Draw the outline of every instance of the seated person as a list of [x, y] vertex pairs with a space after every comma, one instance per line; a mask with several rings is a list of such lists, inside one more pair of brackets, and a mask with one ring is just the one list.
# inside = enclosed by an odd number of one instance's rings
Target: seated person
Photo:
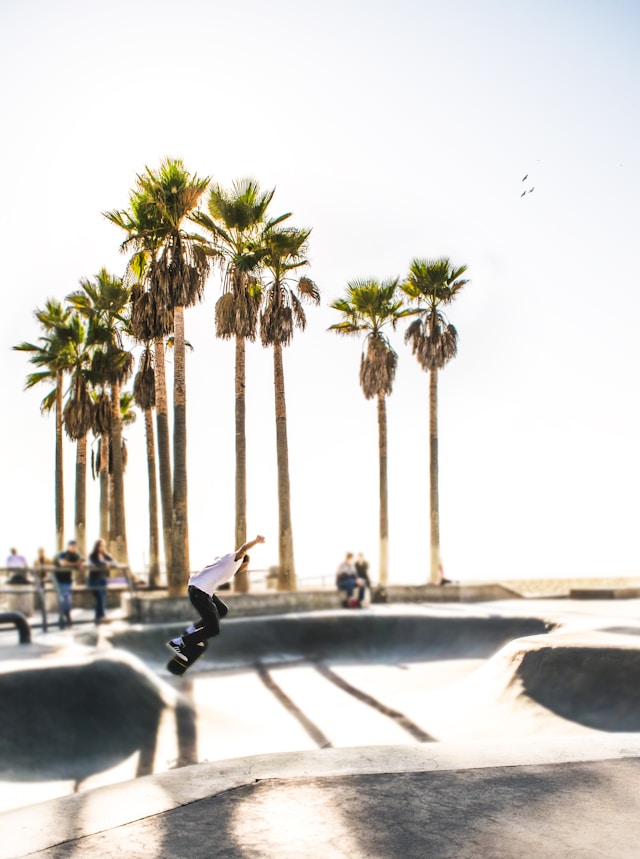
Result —
[[[336, 575], [336, 585], [338, 590], [345, 591], [346, 594], [345, 607], [361, 607], [365, 592], [365, 582], [357, 576], [352, 553], [347, 553], [344, 560], [338, 568]], [[356, 587], [358, 588], [358, 595], [355, 599], [354, 594]]]
[[25, 557], [19, 554], [16, 548], [11, 548], [9, 557], [7, 559], [6, 566], [10, 573], [8, 584], [29, 584], [30, 578], [27, 569], [28, 565]]

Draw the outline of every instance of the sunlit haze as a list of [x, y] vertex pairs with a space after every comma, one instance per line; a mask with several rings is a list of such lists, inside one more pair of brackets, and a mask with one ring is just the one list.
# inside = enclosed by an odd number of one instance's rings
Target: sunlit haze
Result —
[[[61, 300], [102, 267], [124, 274], [119, 232], [100, 212], [126, 207], [137, 174], [168, 156], [182, 158], [189, 170], [226, 185], [247, 175], [276, 190], [272, 211], [293, 213], [292, 224], [311, 227], [309, 275], [322, 291], [322, 307], [307, 309], [308, 326], [285, 352], [294, 549], [298, 577], [332, 576], [345, 551], [364, 552], [378, 577], [378, 445], [375, 401], [365, 401], [357, 379], [362, 342], [326, 331], [339, 318], [330, 306], [353, 278], [405, 276], [412, 258], [446, 256], [468, 267], [469, 282], [446, 312], [460, 335], [458, 355], [439, 376], [441, 547], [446, 575], [461, 580], [563, 575], [636, 575], [640, 471], [638, 223], [640, 123], [638, 109], [640, 12], [635, 2], [477, 0], [313, 3], [114, 0], [109, 3], [0, 2], [0, 66], [3, 82], [1, 247], [5, 310], [2, 319], [2, 504], [0, 553], [14, 545], [32, 561], [39, 545], [54, 553], [54, 418], [38, 413], [46, 388], [23, 392], [29, 361], [10, 346], [41, 334], [32, 312], [50, 296]], [[190, 563], [197, 568], [231, 547], [234, 539], [234, 346], [215, 338], [213, 308], [221, 286], [217, 273], [209, 281], [205, 303], [186, 312], [189, 485]], [[388, 401], [390, 582], [420, 582], [428, 579], [428, 379], [404, 343], [404, 322], [390, 336], [400, 359], [394, 390]], [[248, 531], [268, 538], [252, 555], [255, 568], [277, 563], [277, 486], [272, 354], [255, 343], [247, 351]], [[130, 452], [125, 481], [129, 554], [134, 571], [148, 563], [147, 484], [143, 419], [124, 431]], [[74, 446], [65, 442], [65, 537], [73, 537]], [[98, 539], [98, 486], [89, 479], [87, 541]]]

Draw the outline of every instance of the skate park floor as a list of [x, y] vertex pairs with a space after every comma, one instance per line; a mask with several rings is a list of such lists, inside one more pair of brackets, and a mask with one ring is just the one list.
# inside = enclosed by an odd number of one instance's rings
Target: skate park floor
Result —
[[[4, 739], [0, 739], [5, 778], [0, 787], [0, 856], [69, 856], [358, 857], [541, 856], [640, 856], [634, 825], [640, 805], [640, 601], [519, 600], [470, 605], [376, 606], [363, 612], [327, 612], [233, 623], [182, 681], [163, 672], [165, 630], [115, 626], [97, 633], [67, 631], [38, 637], [31, 646], [17, 646], [14, 636], [0, 635], [0, 705]], [[24, 718], [11, 718], [10, 699]], [[59, 726], [74, 713], [73, 726]]]

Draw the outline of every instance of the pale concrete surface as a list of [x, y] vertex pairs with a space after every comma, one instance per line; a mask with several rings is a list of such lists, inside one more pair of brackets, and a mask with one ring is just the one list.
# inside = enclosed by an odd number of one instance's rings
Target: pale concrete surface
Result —
[[401, 857], [569, 857], [612, 859], [637, 857], [636, 819], [640, 808], [640, 738], [636, 735], [602, 735], [588, 743], [572, 738], [477, 745], [449, 744], [322, 751], [283, 755], [268, 755], [215, 764], [203, 764], [77, 795], [0, 815], [0, 859], [28, 856], [82, 857], [193, 857], [252, 857], [382, 859]]
[[[0, 814], [0, 858], [21, 856], [270, 857], [557, 857], [637, 857], [640, 853], [634, 832], [639, 808], [640, 714], [640, 603], [636, 600], [581, 604], [574, 601], [515, 601], [467, 606], [375, 606], [368, 613], [332, 612], [317, 618], [236, 622], [228, 636], [242, 650], [245, 665], [270, 651], [267, 670], [300, 709], [319, 702], [329, 686], [318, 666], [326, 665], [361, 694], [371, 696], [440, 742], [406, 740], [407, 745], [312, 749], [321, 742], [295, 736], [293, 717], [267, 696], [257, 674], [233, 668], [232, 648], [227, 651], [227, 669], [203, 667], [182, 687], [164, 681], [134, 656], [79, 646], [67, 632], [26, 647], [5, 646], [0, 671], [28, 702], [30, 689], [44, 688], [19, 675], [66, 664], [65, 677], [88, 679], [67, 689], [81, 720], [73, 723], [67, 752], [81, 760], [98, 714], [90, 708], [104, 691], [113, 698], [108, 725], [116, 736], [129, 699], [134, 720], [138, 700], [157, 745], [153, 749], [143, 725], [132, 775], [147, 772], [165, 739], [178, 733], [179, 719], [167, 727], [165, 715], [182, 713], [188, 741], [182, 740], [183, 761], [201, 760], [204, 747], [211, 762], [163, 772]], [[345, 718], [347, 700], [336, 695], [316, 726], [332, 746], [349, 742], [345, 721], [366, 730], [382, 717], [365, 704]], [[280, 726], [288, 753], [230, 760], [224, 737], [238, 737], [246, 755], [251, 737], [270, 739]], [[139, 640], [141, 658], [155, 652], [160, 629]], [[326, 650], [337, 635], [338, 644], [355, 646], [351, 658], [335, 659], [339, 652]], [[212, 745], [198, 747], [198, 719], [212, 719], [204, 734]], [[54, 675], [50, 694], [64, 720], [64, 698], [56, 700]], [[25, 720], [22, 736], [33, 736], [35, 720]], [[5, 742], [3, 757], [26, 750]], [[91, 680], [93, 659], [106, 682]], [[125, 729], [120, 751], [130, 751]], [[405, 730], [396, 718], [392, 731]], [[83, 702], [74, 699], [91, 687]], [[287, 645], [273, 653], [276, 641]]]

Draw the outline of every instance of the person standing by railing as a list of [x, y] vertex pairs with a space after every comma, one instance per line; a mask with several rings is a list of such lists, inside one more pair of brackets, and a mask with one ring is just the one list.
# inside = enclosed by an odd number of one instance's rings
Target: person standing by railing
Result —
[[44, 548], [38, 548], [38, 555], [34, 563], [34, 568], [41, 582], [44, 582], [48, 573], [53, 565], [53, 563], [51, 559], [47, 557]]
[[73, 571], [82, 569], [84, 560], [77, 550], [77, 544], [75, 540], [68, 541], [67, 550], [60, 553], [56, 560], [56, 569], [54, 573], [57, 582], [60, 604], [60, 610], [59, 625], [61, 629], [67, 626], [71, 626], [72, 592], [73, 582]]
[[103, 539], [97, 540], [89, 557], [89, 563], [90, 567], [88, 584], [94, 595], [96, 605], [95, 610], [95, 623], [99, 624], [104, 622], [106, 614], [106, 604], [107, 582], [110, 569], [117, 566], [116, 561], [106, 551], [106, 545]]

